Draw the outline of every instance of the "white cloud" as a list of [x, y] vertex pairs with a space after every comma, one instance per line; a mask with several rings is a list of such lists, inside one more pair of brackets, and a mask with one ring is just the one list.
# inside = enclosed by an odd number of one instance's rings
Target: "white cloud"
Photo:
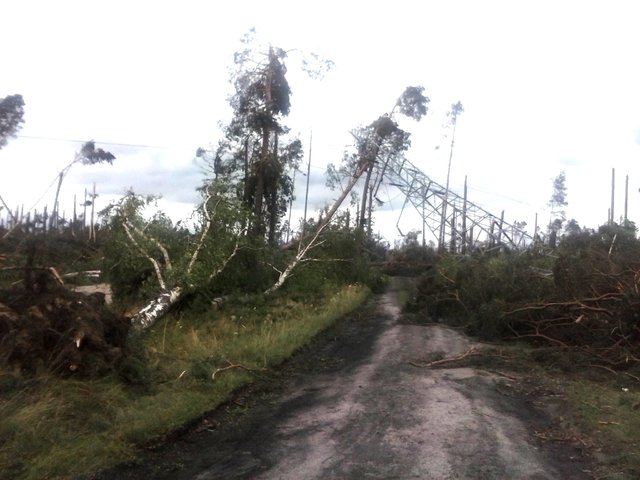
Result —
[[[635, 22], [640, 9], [634, 1], [592, 2], [453, 1], [449, 2], [343, 2], [339, 9], [320, 3], [284, 1], [265, 2], [145, 1], [26, 1], [4, 4], [0, 41], [5, 46], [0, 97], [19, 92], [26, 98], [25, 136], [60, 138], [56, 143], [20, 137], [0, 151], [0, 194], [11, 204], [32, 204], [44, 193], [60, 169], [70, 162], [79, 144], [65, 140], [85, 140], [164, 147], [157, 149], [113, 146], [119, 156], [113, 166], [75, 167], [63, 186], [64, 193], [80, 192], [95, 181], [105, 197], [132, 186], [145, 193], [154, 191], [178, 203], [194, 199], [199, 174], [190, 162], [195, 149], [219, 138], [218, 121], [228, 119], [228, 72], [240, 37], [253, 25], [264, 39], [287, 49], [312, 50], [334, 60], [335, 68], [323, 82], [313, 82], [295, 73], [299, 51], [291, 51], [288, 63], [292, 91], [292, 113], [288, 123], [302, 138], [308, 151], [308, 131], [314, 130], [313, 161], [319, 176], [328, 162], [339, 162], [351, 128], [368, 123], [392, 107], [396, 97], [408, 84], [423, 84], [431, 101], [429, 117], [413, 128], [413, 148], [408, 157], [436, 181], [444, 183], [449, 149], [441, 128], [447, 108], [459, 99], [466, 108], [459, 121], [452, 170], [452, 186], [459, 189], [468, 174], [473, 200], [528, 221], [543, 211], [551, 192], [551, 178], [566, 169], [570, 212], [583, 224], [594, 226], [606, 219], [611, 168], [615, 166], [620, 186], [629, 173], [632, 194], [637, 194], [640, 178], [640, 120], [640, 73], [636, 60], [640, 34]], [[640, 215], [633, 195], [629, 205], [632, 219]], [[618, 188], [617, 204], [622, 205], [623, 188]]]

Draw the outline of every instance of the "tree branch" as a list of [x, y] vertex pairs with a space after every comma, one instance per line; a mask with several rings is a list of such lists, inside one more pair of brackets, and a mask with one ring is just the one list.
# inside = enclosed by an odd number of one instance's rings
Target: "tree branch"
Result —
[[167, 250], [157, 239], [152, 236], [147, 234], [131, 223], [126, 220], [129, 224], [129, 225], [138, 235], [154, 244], [161, 252], [165, 261], [165, 266], [168, 272], [172, 272], [172, 264]]
[[[201, 251], [204, 247], [204, 243], [207, 237], [212, 224], [213, 220], [207, 208], [208, 203], [212, 197], [208, 192], [207, 197], [203, 203], [203, 213], [207, 221], [204, 227], [197, 246], [191, 258], [187, 268], [186, 275], [189, 276], [191, 275], [193, 267], [198, 258]], [[219, 204], [221, 200], [219, 199], [214, 208], [214, 212], [216, 211]]]
[[146, 250], [136, 241], [130, 229], [130, 223], [126, 219], [122, 224], [126, 234], [130, 241], [147, 260], [149, 260], [153, 267], [160, 287], [162, 290], [166, 290], [166, 286], [161, 270], [160, 266], [156, 259], [150, 256]]

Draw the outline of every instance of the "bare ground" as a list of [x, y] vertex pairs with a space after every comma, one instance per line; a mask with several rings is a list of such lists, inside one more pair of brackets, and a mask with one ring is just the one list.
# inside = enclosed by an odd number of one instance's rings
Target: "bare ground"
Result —
[[375, 298], [367, 310], [341, 321], [275, 372], [257, 380], [254, 385], [238, 393], [232, 402], [161, 443], [147, 449], [138, 462], [118, 467], [93, 478], [150, 479], [475, 479], [591, 479], [588, 461], [577, 444], [543, 441], [534, 433], [545, 431], [558, 422], [549, 415], [552, 398], [523, 396], [502, 376], [468, 368], [419, 369], [407, 363], [438, 351], [450, 356], [466, 351], [472, 342], [454, 330], [438, 325], [411, 325], [400, 322], [400, 311], [396, 294], [402, 279], [394, 279], [388, 292]]

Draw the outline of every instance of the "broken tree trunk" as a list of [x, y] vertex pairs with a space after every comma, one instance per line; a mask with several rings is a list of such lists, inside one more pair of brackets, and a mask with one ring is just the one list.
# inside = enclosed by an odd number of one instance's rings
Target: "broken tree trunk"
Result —
[[351, 191], [362, 175], [369, 167], [373, 160], [369, 160], [361, 163], [352, 177], [349, 183], [340, 196], [334, 203], [324, 219], [320, 222], [311, 238], [303, 248], [301, 239], [300, 247], [297, 254], [294, 258], [280, 274], [276, 282], [268, 289], [263, 293], [267, 295], [271, 294], [280, 288], [291, 275], [293, 271], [301, 262], [305, 261], [307, 253], [312, 249], [320, 244], [318, 238], [332, 219], [346, 197]]
[[182, 297], [183, 289], [179, 286], [170, 290], [166, 290], [159, 294], [158, 297], [151, 301], [137, 313], [130, 320], [133, 327], [140, 330], [144, 330], [150, 327], [161, 317]]

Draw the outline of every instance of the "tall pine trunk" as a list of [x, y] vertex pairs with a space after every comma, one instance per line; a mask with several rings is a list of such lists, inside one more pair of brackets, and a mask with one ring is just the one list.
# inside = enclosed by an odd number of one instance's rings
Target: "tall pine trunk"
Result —
[[278, 193], [280, 176], [281, 176], [278, 154], [278, 133], [276, 132], [274, 136], [274, 143], [273, 152], [270, 159], [271, 164], [269, 169], [276, 174], [270, 178], [269, 191], [269, 204], [268, 208], [269, 218], [269, 225], [268, 240], [270, 245], [275, 245], [277, 241], [276, 232], [278, 220]]

